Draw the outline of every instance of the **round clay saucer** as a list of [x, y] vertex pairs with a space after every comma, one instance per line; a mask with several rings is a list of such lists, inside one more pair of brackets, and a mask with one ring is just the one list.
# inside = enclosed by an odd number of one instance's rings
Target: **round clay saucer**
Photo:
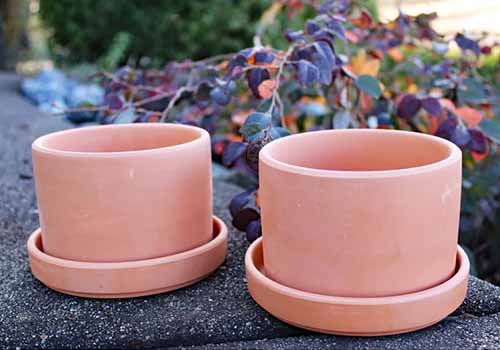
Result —
[[98, 298], [126, 298], [150, 295], [175, 290], [192, 284], [205, 278], [220, 266], [226, 258], [228, 233], [227, 228], [223, 221], [213, 216], [214, 238], [207, 243], [191, 250], [168, 256], [144, 260], [111, 263], [107, 262], [101, 263], [74, 261], [49, 256], [43, 252], [42, 238], [40, 228], [32, 233], [27, 243], [31, 270], [34, 276], [47, 286], [62, 293], [83, 297]]
[[315, 294], [294, 289], [278, 283], [272, 280], [266, 276], [263, 261], [262, 238], [258, 238], [249, 248], [245, 256], [246, 271], [249, 291], [254, 300], [268, 312], [285, 322], [295, 326], [319, 332], [341, 335], [368, 336], [389, 335], [414, 331], [437, 323], [455, 310], [464, 300], [467, 289], [469, 269], [470, 265], [464, 250], [458, 247], [456, 273], [448, 280], [441, 284], [426, 290], [403, 295], [383, 297], [361, 298], [339, 297]]

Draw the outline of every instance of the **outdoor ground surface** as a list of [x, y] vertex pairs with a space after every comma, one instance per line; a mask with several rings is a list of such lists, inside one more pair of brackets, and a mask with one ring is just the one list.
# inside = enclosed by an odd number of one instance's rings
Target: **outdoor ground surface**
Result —
[[401, 349], [500, 348], [500, 288], [472, 277], [467, 299], [457, 312], [440, 323], [427, 329], [403, 335], [374, 338], [358, 338], [321, 335], [289, 326], [274, 318], [255, 304], [247, 292], [243, 263], [244, 253], [248, 245], [242, 235], [230, 227], [230, 220], [226, 206], [231, 197], [240, 190], [233, 182], [231, 173], [219, 168], [214, 172], [215, 199], [215, 213], [228, 223], [230, 230], [229, 254], [225, 263], [214, 275], [196, 285], [177, 291], [152, 297], [123, 300], [92, 300], [62, 295], [47, 288], [33, 278], [29, 270], [25, 243], [29, 235], [38, 225], [38, 221], [30, 160], [30, 144], [36, 136], [70, 126], [59, 118], [40, 113], [17, 93], [19, 79], [14, 75], [0, 74], [0, 337], [0, 348], [182, 348], [189, 347], [213, 349], [289, 349], [304, 348], [355, 349], [376, 348]]

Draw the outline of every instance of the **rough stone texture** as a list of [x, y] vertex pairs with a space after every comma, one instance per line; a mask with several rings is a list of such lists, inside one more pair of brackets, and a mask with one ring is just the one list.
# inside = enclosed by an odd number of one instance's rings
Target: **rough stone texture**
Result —
[[[30, 161], [30, 144], [35, 137], [51, 131], [69, 127], [59, 118], [42, 114], [16, 94], [18, 80], [14, 75], [0, 75], [0, 279], [0, 348], [129, 348], [182, 347], [236, 349], [354, 348], [426, 349], [431, 348], [500, 348], [500, 288], [471, 277], [469, 293], [465, 302], [454, 314], [439, 324], [425, 330], [404, 335], [378, 338], [356, 338], [319, 335], [287, 325], [277, 320], [255, 304], [247, 292], [243, 262], [244, 253], [248, 245], [241, 234], [231, 228], [228, 258], [222, 267], [211, 277], [193, 286], [177, 291], [152, 297], [123, 300], [90, 300], [62, 295], [47, 288], [33, 278], [29, 270], [25, 245], [28, 236], [38, 224]], [[217, 168], [214, 174], [215, 212], [230, 225], [230, 219], [226, 207], [229, 199], [241, 189], [227, 181], [229, 173]]]

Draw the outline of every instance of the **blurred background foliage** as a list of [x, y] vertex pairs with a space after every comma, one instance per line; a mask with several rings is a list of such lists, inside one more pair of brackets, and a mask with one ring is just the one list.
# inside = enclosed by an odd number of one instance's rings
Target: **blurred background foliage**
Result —
[[[80, 63], [84, 61], [98, 63], [100, 67], [108, 70], [126, 63], [133, 65], [145, 64], [157, 67], [170, 60], [199, 59], [215, 55], [238, 51], [243, 47], [251, 46], [257, 23], [261, 15], [271, 4], [272, 0], [252, 0], [158, 1], [149, 1], [146, 6], [142, 0], [79, 0], [40, 0], [39, 13], [43, 23], [49, 31], [48, 40], [53, 59], [62, 64]], [[307, 18], [311, 17], [314, 10], [310, 7], [291, 17], [282, 12], [275, 18], [276, 22], [263, 33], [263, 41], [279, 49], [287, 45], [283, 32], [288, 28], [301, 28]], [[378, 18], [376, 0], [363, 0], [374, 18]]]
[[57, 59], [67, 62], [94, 61], [105, 62], [105, 65], [125, 63], [126, 59], [136, 63], [151, 59], [156, 66], [170, 60], [176, 60], [188, 58], [195, 59], [236, 51], [251, 44], [256, 22], [271, 1], [264, 0], [253, 1], [239, 0], [173, 1], [154, 1], [130, 0], [125, 1], [119, 0], [40, 0], [40, 15], [43, 22], [50, 30], [49, 42], [51, 50]]

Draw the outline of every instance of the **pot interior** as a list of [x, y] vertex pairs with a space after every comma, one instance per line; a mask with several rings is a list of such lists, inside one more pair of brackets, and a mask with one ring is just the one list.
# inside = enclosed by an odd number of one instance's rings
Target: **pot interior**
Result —
[[86, 152], [90, 153], [121, 152], [148, 150], [168, 147], [183, 144], [196, 140], [202, 136], [202, 130], [197, 128], [178, 125], [139, 124], [130, 124], [126, 125], [103, 126], [93, 127], [86, 127], [50, 134], [39, 139], [34, 143], [39, 147], [49, 150], [71, 152]]
[[441, 161], [450, 156], [452, 149], [441, 139], [416, 133], [381, 130], [345, 130], [340, 131], [311, 132], [288, 137], [282, 139], [269, 145], [266, 155], [280, 162], [290, 165], [319, 170], [348, 171], [376, 171], [393, 170], [417, 167], [427, 165]]

